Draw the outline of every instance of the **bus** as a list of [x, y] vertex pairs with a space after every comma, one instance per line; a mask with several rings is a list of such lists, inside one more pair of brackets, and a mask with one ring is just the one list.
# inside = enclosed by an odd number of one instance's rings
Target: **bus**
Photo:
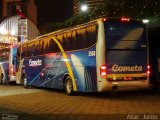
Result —
[[15, 44], [4, 47], [6, 48], [1, 48], [0, 51], [0, 83], [2, 84], [15, 83], [16, 81], [16, 66], [17, 68], [16, 62], [17, 46], [18, 45], [13, 45]]
[[8, 78], [9, 70], [9, 61], [8, 63], [9, 59], [9, 48], [7, 47], [3, 48], [1, 48], [0, 51], [0, 83], [3, 84], [4, 84], [8, 81], [9, 77]]
[[22, 43], [18, 48], [17, 53], [18, 66], [17, 73], [18, 75], [17, 80], [20, 83], [24, 84], [25, 87], [31, 86], [60, 89], [64, 89], [68, 95], [72, 95], [78, 92], [99, 92], [116, 90], [143, 89], [148, 89], [150, 86], [149, 77], [150, 73], [150, 69], [148, 55], [148, 43], [147, 38], [146, 25], [142, 22], [134, 19], [128, 18], [101, 18], [73, 27], [67, 28], [43, 35], [32, 40], [27, 42]]

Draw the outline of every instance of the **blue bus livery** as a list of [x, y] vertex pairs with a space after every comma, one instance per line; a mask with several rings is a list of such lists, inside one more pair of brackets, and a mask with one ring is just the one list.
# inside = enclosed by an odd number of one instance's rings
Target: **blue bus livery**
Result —
[[140, 88], [144, 89], [149, 88], [149, 80], [150, 68], [148, 58], [148, 45], [145, 25], [141, 22], [133, 19], [123, 18], [101, 18], [96, 20], [74, 27], [57, 31], [38, 37], [33, 40], [23, 43], [18, 47], [17, 58], [19, 65], [17, 72], [18, 74], [17, 80], [21, 83], [23, 83], [25, 87], [29, 86], [33, 86], [50, 88], [65, 89], [67, 94], [70, 95], [77, 91], [80, 92], [96, 92], [109, 91], [117, 89], [117, 90], [133, 88]]

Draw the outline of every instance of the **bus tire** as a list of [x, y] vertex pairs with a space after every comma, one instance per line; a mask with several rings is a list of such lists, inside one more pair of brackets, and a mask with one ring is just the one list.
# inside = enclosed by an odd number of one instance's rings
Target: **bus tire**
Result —
[[28, 88], [27, 80], [26, 75], [23, 75], [22, 80], [23, 80], [23, 84], [24, 88]]
[[73, 89], [73, 85], [72, 80], [70, 76], [67, 76], [65, 80], [65, 90], [66, 94], [70, 96], [74, 94]]

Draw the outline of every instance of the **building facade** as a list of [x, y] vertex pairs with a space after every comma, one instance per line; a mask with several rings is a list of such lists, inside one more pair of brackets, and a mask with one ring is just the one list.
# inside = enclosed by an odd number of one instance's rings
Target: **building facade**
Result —
[[30, 40], [40, 35], [39, 31], [36, 26], [37, 26], [37, 5], [35, 4], [35, 0], [1, 0], [0, 2], [2, 7], [1, 11], [0, 22], [0, 48], [2, 48], [8, 45], [16, 43], [21, 42], [28, 40]]
[[89, 8], [86, 10], [90, 11], [97, 6], [103, 4], [104, 2], [104, 0], [73, 0], [73, 15], [77, 15], [81, 13], [82, 12], [81, 9], [82, 5], [86, 4], [85, 5]]
[[28, 19], [32, 21], [36, 26], [37, 24], [37, 5], [35, 4], [35, 0], [2, 0], [2, 17], [11, 16], [17, 15], [16, 14], [16, 5], [21, 6], [21, 9], [25, 16], [27, 16]]

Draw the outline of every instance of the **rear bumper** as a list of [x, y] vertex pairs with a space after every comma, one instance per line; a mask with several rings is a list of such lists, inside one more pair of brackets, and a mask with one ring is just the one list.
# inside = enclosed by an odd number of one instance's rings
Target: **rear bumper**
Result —
[[99, 81], [97, 82], [101, 82], [96, 85], [98, 85], [97, 87], [99, 92], [108, 91], [114, 91], [112, 90], [121, 91], [131, 90], [142, 89], [148, 89], [150, 88], [149, 79], [147, 78], [146, 80], [132, 81], [108, 81], [105, 79]]

